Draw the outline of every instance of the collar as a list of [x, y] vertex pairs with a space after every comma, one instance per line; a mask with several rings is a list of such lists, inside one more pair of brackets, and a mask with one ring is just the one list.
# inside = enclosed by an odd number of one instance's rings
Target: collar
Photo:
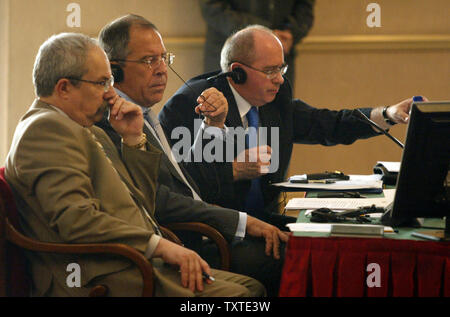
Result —
[[49, 106], [59, 113], [68, 118], [70, 117], [64, 112], [64, 111], [57, 107], [53, 105], [49, 104], [46, 104]]
[[123, 92], [117, 88], [114, 88], [117, 94], [124, 99], [133, 103], [138, 104], [138, 103], [133, 100], [133, 99]]
[[245, 118], [247, 113], [251, 109], [252, 105], [240, 95], [228, 81], [227, 82], [232, 92], [235, 99], [236, 103], [241, 119]]
[[52, 109], [66, 117], [70, 119], [70, 117], [61, 109], [60, 108], [46, 102], [38, 98], [39, 99], [36, 99], [35, 103], [40, 103], [50, 107]]
[[148, 114], [148, 118], [153, 122], [150, 123], [156, 123], [155, 120], [156, 119], [157, 121], [157, 117], [150, 107], [144, 107], [140, 105], [136, 102], [130, 97], [127, 94], [116, 88], [114, 88], [117, 94], [121, 97], [128, 101], [140, 106], [143, 112], [144, 118], [144, 120], [147, 116], [145, 115]]

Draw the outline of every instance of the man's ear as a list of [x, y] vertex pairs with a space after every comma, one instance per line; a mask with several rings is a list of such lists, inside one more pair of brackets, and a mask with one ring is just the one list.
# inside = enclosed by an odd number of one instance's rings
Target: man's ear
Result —
[[60, 79], [59, 79], [54, 88], [54, 93], [55, 93], [61, 98], [68, 99], [68, 95], [69, 96], [72, 89], [74, 89], [74, 87], [68, 78], [62, 78]]

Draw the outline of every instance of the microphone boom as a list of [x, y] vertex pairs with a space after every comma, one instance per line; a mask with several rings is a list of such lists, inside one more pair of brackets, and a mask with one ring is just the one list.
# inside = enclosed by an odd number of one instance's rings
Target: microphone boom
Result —
[[377, 124], [366, 116], [360, 109], [355, 109], [352, 113], [352, 115], [360, 120], [365, 122], [367, 123], [385, 135], [389, 138], [395, 143], [403, 149], [405, 147], [404, 146], [399, 140], [392, 136], [392, 135], [382, 128]]

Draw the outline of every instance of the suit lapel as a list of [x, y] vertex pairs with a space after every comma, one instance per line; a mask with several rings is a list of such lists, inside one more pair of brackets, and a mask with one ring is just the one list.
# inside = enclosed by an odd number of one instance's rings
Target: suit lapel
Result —
[[[170, 160], [167, 155], [162, 148], [159, 142], [153, 134], [146, 125], [145, 123], [144, 125], [144, 132], [147, 136], [147, 138], [148, 142], [159, 149], [162, 153], [161, 159], [161, 163], [165, 165], [170, 172], [172, 176], [176, 178], [177, 180], [183, 184], [185, 184], [184, 180], [182, 178], [177, 171]], [[199, 194], [199, 190], [197, 186], [193, 180], [184, 168], [182, 164], [178, 164], [180, 168], [187, 180], [195, 191]]]
[[237, 105], [234, 96], [228, 83], [226, 79], [224, 78], [223, 78], [218, 81], [217, 85], [217, 89], [223, 93], [228, 102], [228, 112], [225, 124], [229, 127], [236, 127], [243, 126], [243, 125]]
[[[274, 127], [280, 127], [281, 122], [281, 119], [275, 105], [269, 104], [268, 104], [259, 108], [260, 124], [261, 127], [266, 127], [268, 131], [267, 132], [267, 144], [271, 146], [271, 128]], [[278, 139], [279, 147], [281, 142], [282, 137], [281, 132], [283, 132], [279, 130], [280, 141]]]
[[141, 192], [135, 185], [127, 169], [119, 155], [115, 146], [109, 138], [100, 128], [96, 127], [90, 127], [89, 129], [94, 136], [107, 157], [111, 162], [113, 167], [119, 175], [121, 179], [130, 191], [133, 197], [138, 199], [140, 203], [144, 203], [145, 199]]

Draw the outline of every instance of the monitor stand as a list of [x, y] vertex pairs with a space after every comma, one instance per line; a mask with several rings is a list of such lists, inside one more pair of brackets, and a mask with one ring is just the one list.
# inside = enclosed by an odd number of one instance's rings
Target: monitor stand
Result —
[[450, 217], [448, 216], [446, 217], [445, 218], [445, 228], [441, 229], [427, 230], [420, 230], [412, 233], [413, 236], [419, 237], [425, 239], [436, 241], [450, 241]]
[[[385, 208], [385, 211], [381, 219], [382, 224], [386, 226], [398, 227], [399, 226], [405, 227], [420, 228], [424, 225], [424, 218], [392, 219], [392, 203], [389, 206]], [[436, 241], [450, 241], [450, 215], [445, 217], [445, 228], [441, 229], [425, 229], [416, 231], [412, 233], [413, 236], [425, 239]]]
[[423, 218], [393, 218], [392, 215], [393, 202], [386, 207], [385, 206], [385, 211], [382, 216], [381, 219], [381, 223], [385, 226], [400, 227], [398, 226], [407, 227], [418, 228], [422, 227], [424, 220]]

